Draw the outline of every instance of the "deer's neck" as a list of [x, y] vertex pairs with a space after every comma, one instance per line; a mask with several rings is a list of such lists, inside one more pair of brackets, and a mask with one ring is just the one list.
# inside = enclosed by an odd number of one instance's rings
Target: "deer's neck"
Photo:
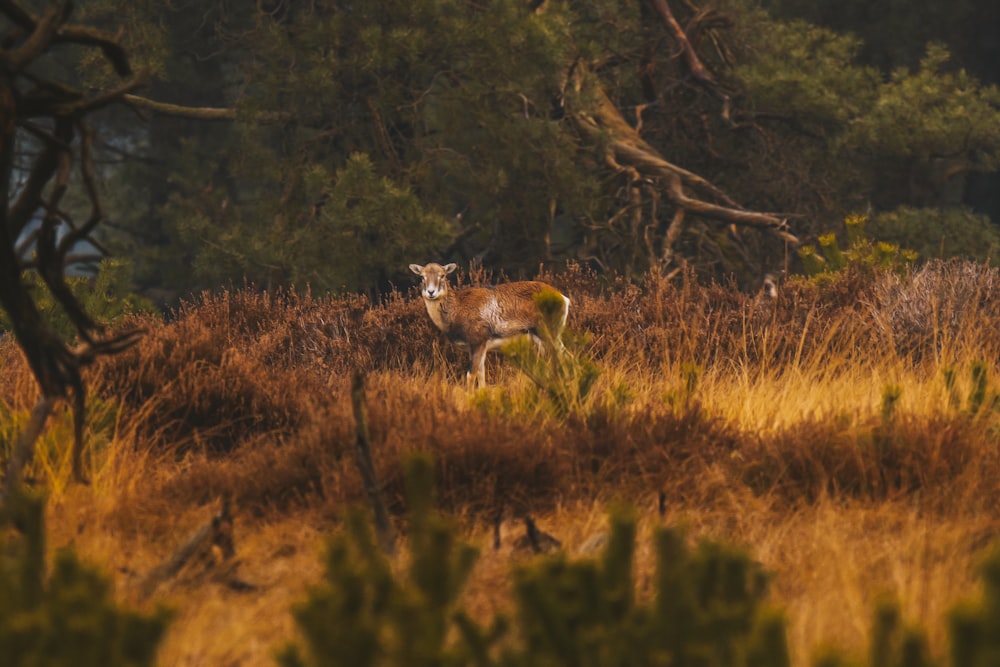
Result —
[[447, 316], [451, 299], [451, 294], [447, 294], [440, 298], [435, 300], [424, 299], [426, 308], [431, 319], [437, 328], [443, 332], [447, 332], [451, 323], [447, 321]]

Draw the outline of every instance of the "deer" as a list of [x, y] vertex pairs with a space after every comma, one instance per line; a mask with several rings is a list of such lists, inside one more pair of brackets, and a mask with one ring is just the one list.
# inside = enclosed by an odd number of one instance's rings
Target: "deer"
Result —
[[410, 271], [422, 278], [421, 294], [428, 313], [434, 325], [452, 341], [470, 350], [470, 362], [466, 376], [467, 384], [481, 387], [486, 385], [485, 360], [488, 352], [516, 339], [526, 337], [532, 339], [540, 349], [546, 349], [540, 333], [545, 324], [535, 300], [535, 295], [548, 291], [558, 294], [563, 300], [562, 308], [548, 330], [558, 355], [562, 350], [561, 336], [568, 316], [570, 300], [555, 288], [541, 281], [517, 281], [487, 287], [451, 289], [447, 277], [457, 269], [456, 263], [445, 264], [429, 263], [425, 265], [409, 264]]

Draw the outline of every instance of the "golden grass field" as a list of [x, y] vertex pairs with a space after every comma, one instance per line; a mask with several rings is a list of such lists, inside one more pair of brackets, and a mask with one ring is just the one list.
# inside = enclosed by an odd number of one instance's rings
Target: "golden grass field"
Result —
[[[365, 500], [353, 457], [354, 425], [349, 386], [353, 371], [367, 373], [367, 402], [375, 464], [397, 525], [404, 532], [400, 461], [410, 451], [431, 452], [436, 461], [439, 504], [482, 551], [463, 601], [479, 619], [508, 608], [510, 567], [531, 558], [505, 545], [493, 550], [492, 518], [503, 508], [506, 534], [518, 534], [518, 518], [528, 514], [572, 551], [604, 526], [609, 508], [625, 503], [639, 509], [638, 585], [653, 570], [649, 531], [660, 522], [683, 526], [692, 540], [708, 537], [742, 545], [773, 574], [771, 602], [786, 612], [793, 665], [807, 665], [827, 645], [863, 657], [877, 599], [886, 595], [899, 602], [905, 622], [925, 626], [934, 657], [946, 657], [948, 610], [978, 594], [976, 565], [1000, 531], [1000, 399], [997, 394], [1000, 306], [997, 270], [979, 264], [930, 264], [905, 277], [854, 269], [822, 282], [789, 279], [775, 301], [682, 277], [631, 284], [600, 279], [579, 269], [543, 277], [571, 296], [572, 349], [601, 371], [592, 390], [563, 415], [509, 362], [490, 360], [491, 387], [470, 393], [462, 380], [465, 358], [434, 331], [415, 292], [391, 295], [376, 306], [363, 297], [321, 298], [240, 290], [196, 298], [165, 318], [143, 315], [115, 326], [144, 326], [150, 331], [135, 348], [89, 369], [88, 487], [70, 483], [68, 414], [52, 417], [29, 476], [48, 491], [50, 549], [70, 545], [112, 578], [116, 599], [142, 609], [165, 603], [177, 612], [159, 656], [162, 665], [267, 665], [296, 632], [290, 609], [321, 576], [325, 537], [339, 529], [344, 508]], [[140, 601], [138, 582], [214, 512], [221, 497], [233, 498], [239, 579], [252, 589], [238, 591], [210, 579], [175, 577]], [[12, 341], [0, 338], [0, 443], [9, 443], [36, 398], [35, 386]], [[663, 517], [656, 506], [661, 491], [666, 499]]]

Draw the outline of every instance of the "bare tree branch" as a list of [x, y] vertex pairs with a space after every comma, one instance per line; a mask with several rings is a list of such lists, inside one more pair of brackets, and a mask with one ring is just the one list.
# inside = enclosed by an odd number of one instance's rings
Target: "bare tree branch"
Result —
[[[604, 147], [606, 161], [614, 168], [625, 173], [638, 174], [659, 185], [668, 200], [690, 212], [715, 219], [768, 231], [789, 242], [798, 243], [796, 237], [789, 232], [786, 220], [773, 214], [746, 210], [717, 187], [705, 179], [666, 160], [629, 125], [601, 87], [583, 66], [577, 66], [573, 75], [573, 85], [576, 93], [570, 113], [580, 131], [597, 145]], [[684, 192], [685, 185], [723, 203], [718, 204], [693, 197]]]
[[391, 555], [395, 552], [396, 538], [382, 490], [378, 482], [372, 458], [365, 400], [365, 375], [357, 370], [353, 375], [351, 392], [353, 409], [355, 417], [356, 453], [355, 460], [364, 485], [365, 491], [372, 509], [377, 536], [384, 552]]
[[693, 76], [701, 83], [716, 83], [713, 77], [701, 61], [683, 29], [675, 18], [667, 0], [648, 0], [652, 6], [663, 19], [675, 41], [679, 44], [684, 60]]
[[134, 77], [124, 82], [117, 87], [104, 91], [98, 96], [87, 99], [81, 99], [57, 109], [58, 114], [76, 117], [122, 101], [127, 94], [143, 85], [148, 77], [148, 72], [144, 70]]
[[245, 117], [256, 122], [269, 123], [281, 123], [290, 121], [293, 115], [288, 112], [265, 111], [245, 113], [235, 108], [201, 107], [191, 107], [156, 101], [140, 96], [132, 94], [126, 94], [122, 97], [127, 103], [163, 114], [205, 120], [225, 120], [230, 121]]
[[131, 75], [131, 69], [126, 53], [120, 42], [120, 35], [116, 36], [91, 27], [65, 24], [71, 10], [71, 3], [67, 1], [51, 5], [41, 20], [12, 0], [0, 0], [0, 13], [7, 17], [10, 21], [28, 33], [37, 34], [40, 21], [45, 22], [50, 13], [55, 13], [55, 25], [44, 29], [48, 38], [44, 43], [44, 49], [52, 43], [71, 43], [100, 48], [104, 56], [112, 65], [119, 76], [123, 77]]
[[[58, 167], [60, 156], [71, 148], [72, 137], [72, 124], [65, 120], [61, 122], [57, 120], [55, 126], [54, 133], [34, 162], [17, 200], [7, 214], [6, 222], [14, 238], [20, 235], [42, 204], [41, 194]], [[9, 183], [9, 175], [3, 182], [4, 187]]]
[[[39, 19], [12, 0], [0, 0], [0, 15], [29, 35], [15, 46], [0, 47], [0, 215], [0, 306], [9, 314], [14, 335], [38, 383], [41, 395], [29, 429], [21, 440], [33, 443], [44, 419], [56, 399], [70, 400], [74, 412], [73, 474], [78, 481], [84, 479], [82, 456], [86, 393], [81, 370], [98, 355], [117, 353], [135, 343], [142, 332], [132, 331], [102, 338], [103, 328], [88, 315], [66, 283], [65, 268], [68, 254], [79, 241], [87, 240], [103, 217], [93, 173], [92, 134], [82, 119], [91, 111], [119, 102], [142, 82], [143, 75], [92, 96], [28, 68], [55, 44], [72, 43], [99, 49], [122, 78], [132, 73], [118, 38], [100, 31], [67, 23], [72, 4], [68, 1], [51, 3]], [[33, 266], [75, 328], [83, 344], [72, 349], [43, 321], [23, 274], [27, 267], [18, 239], [40, 210], [45, 212], [33, 239], [36, 251]], [[17, 128], [22, 128], [40, 140], [43, 146], [33, 158], [25, 182], [16, 185], [11, 181]], [[78, 168], [91, 208], [91, 216], [79, 227], [59, 206], [73, 178], [74, 168]], [[30, 461], [33, 447], [25, 445], [9, 470], [3, 492], [7, 496], [20, 479], [20, 469]], [[18, 86], [25, 81], [32, 87], [30, 94], [22, 94]], [[56, 237], [62, 224], [70, 228], [60, 241]], [[11, 192], [16, 186], [20, 191], [12, 205]], [[36, 126], [34, 118], [46, 119]]]
[[44, 15], [38, 21], [34, 21], [30, 29], [31, 34], [18, 48], [0, 52], [0, 62], [9, 71], [18, 71], [24, 68], [39, 57], [49, 46], [60, 21], [65, 19], [68, 2], [50, 4]]

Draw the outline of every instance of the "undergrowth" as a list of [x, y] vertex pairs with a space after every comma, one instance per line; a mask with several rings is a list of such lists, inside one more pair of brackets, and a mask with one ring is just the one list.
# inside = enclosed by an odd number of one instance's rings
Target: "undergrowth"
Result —
[[[742, 485], [759, 494], [799, 503], [827, 494], [877, 498], [919, 493], [940, 497], [943, 506], [958, 502], [955, 496], [1000, 500], [997, 450], [997, 340], [981, 333], [1000, 327], [997, 269], [980, 264], [935, 262], [907, 271], [856, 270], [850, 264], [821, 282], [789, 278], [775, 298], [697, 282], [687, 273], [671, 281], [654, 275], [637, 284], [606, 280], [579, 267], [544, 277], [573, 299], [562, 354], [537, 354], [533, 348], [515, 348], [489, 358], [494, 385], [471, 395], [461, 388], [462, 353], [437, 334], [414, 293], [394, 293], [378, 304], [360, 296], [328, 297], [240, 289], [195, 297], [166, 318], [137, 314], [125, 319], [120, 326], [143, 325], [150, 333], [129, 352], [101, 360], [86, 373], [91, 387], [91, 467], [100, 468], [114, 449], [115, 473], [96, 478], [128, 490], [121, 507], [156, 514], [165, 502], [199, 504], [226, 494], [257, 514], [316, 503], [331, 512], [363, 493], [352, 465], [353, 427], [347, 379], [355, 369], [370, 375], [370, 419], [375, 457], [394, 511], [402, 507], [400, 459], [408, 452], [427, 451], [436, 455], [443, 507], [485, 518], [505, 506], [518, 512], [543, 511], [569, 499], [609, 498], [648, 499], [660, 492], [710, 499], [717, 483]], [[29, 375], [11, 341], [0, 341], [0, 391], [7, 434], [24, 419], [35, 398]], [[63, 465], [44, 443], [32, 474], [58, 491]], [[183, 461], [183, 473], [160, 469], [143, 484], [125, 483], [150, 461]], [[770, 386], [785, 387], [773, 406], [754, 405]], [[835, 386], [844, 394], [835, 398], [822, 388]], [[61, 440], [58, 416], [50, 438]]]

